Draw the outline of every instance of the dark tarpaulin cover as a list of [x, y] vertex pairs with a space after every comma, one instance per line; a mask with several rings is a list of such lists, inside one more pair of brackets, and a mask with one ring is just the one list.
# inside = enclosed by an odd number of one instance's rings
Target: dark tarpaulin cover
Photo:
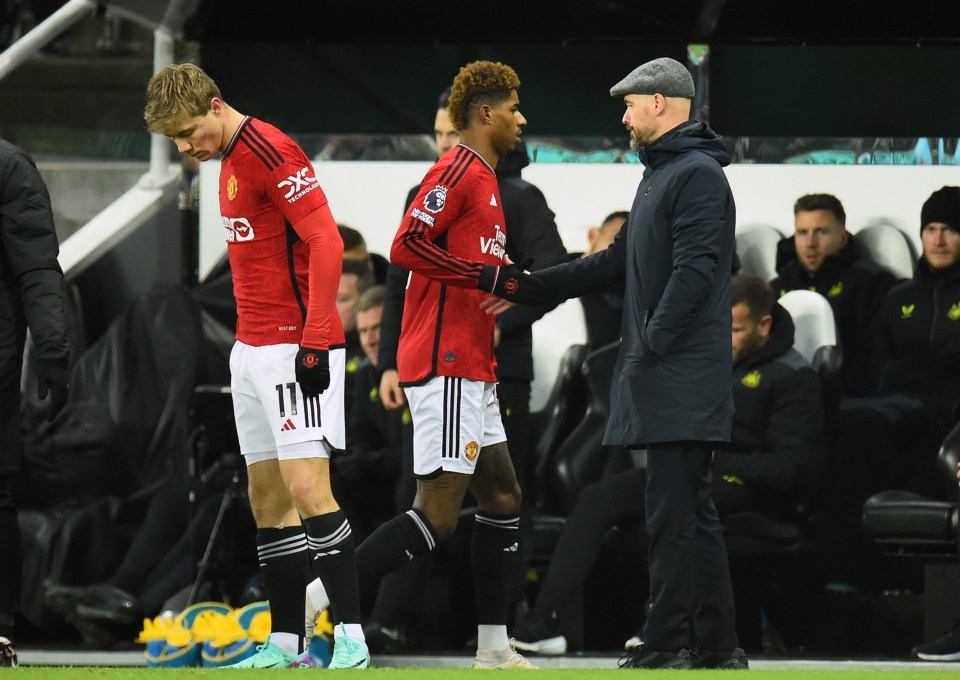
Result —
[[57, 420], [47, 424], [45, 406], [26, 396], [22, 417], [24, 456], [19, 498], [20, 507], [49, 508], [64, 502], [94, 500], [108, 494], [128, 498], [161, 482], [168, 473], [186, 474], [190, 400], [207, 352], [199, 307], [187, 288], [162, 286], [138, 298], [111, 324], [106, 333], [81, 355], [72, 368], [69, 400]]

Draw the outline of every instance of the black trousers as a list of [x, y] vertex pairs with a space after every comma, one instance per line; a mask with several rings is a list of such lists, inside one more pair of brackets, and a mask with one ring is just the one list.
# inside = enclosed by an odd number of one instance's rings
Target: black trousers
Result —
[[[638, 525], [645, 522], [645, 492], [647, 476], [646, 468], [636, 468], [602, 478], [584, 488], [566, 521], [538, 595], [534, 611], [537, 616], [546, 617], [562, 608], [563, 604], [571, 600], [587, 579], [602, 548], [605, 532], [615, 525]], [[714, 476], [712, 495], [720, 517], [738, 512], [749, 511], [763, 512], [760, 499], [743, 484], [732, 484]]]
[[13, 496], [13, 476], [0, 473], [0, 636], [12, 638], [15, 615], [19, 612], [20, 604], [22, 571], [21, 548], [21, 540], [16, 509]]
[[647, 457], [647, 478], [645, 502], [646, 524], [651, 541], [649, 550], [650, 602], [643, 634], [644, 644], [651, 650], [672, 651], [695, 646], [707, 650], [730, 650], [738, 646], [735, 629], [734, 602], [727, 554], [718, 514], [711, 496], [711, 462], [712, 446], [708, 443], [685, 442], [649, 447]]

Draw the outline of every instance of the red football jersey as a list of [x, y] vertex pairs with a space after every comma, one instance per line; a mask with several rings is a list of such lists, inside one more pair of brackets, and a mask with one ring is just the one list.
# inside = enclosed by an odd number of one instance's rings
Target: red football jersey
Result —
[[[309, 299], [308, 276], [308, 250], [291, 225], [328, 202], [301, 147], [275, 127], [257, 119], [246, 116], [223, 155], [219, 181], [220, 211], [226, 234], [238, 315], [236, 335], [241, 342], [255, 346], [301, 342]], [[329, 322], [331, 347], [345, 343], [342, 326], [334, 308]]]
[[461, 144], [446, 154], [429, 170], [394, 239], [390, 260], [412, 272], [406, 292], [397, 359], [400, 382], [405, 385], [417, 384], [437, 375], [496, 382], [493, 340], [495, 319], [478, 307], [489, 294], [477, 288], [483, 265], [501, 265], [506, 239], [505, 223], [495, 172], [477, 152]]

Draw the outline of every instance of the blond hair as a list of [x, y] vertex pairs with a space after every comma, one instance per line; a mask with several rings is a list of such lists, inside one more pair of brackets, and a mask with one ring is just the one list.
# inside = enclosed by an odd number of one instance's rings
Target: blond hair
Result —
[[510, 98], [511, 91], [519, 88], [520, 81], [515, 71], [510, 67], [499, 62], [475, 61], [461, 68], [454, 80], [451, 89], [448, 109], [452, 124], [459, 131], [467, 128], [476, 110], [483, 104], [496, 105]]
[[167, 66], [151, 78], [147, 86], [144, 116], [149, 132], [171, 135], [175, 126], [183, 120], [206, 115], [210, 108], [212, 98], [222, 99], [219, 89], [214, 81], [201, 69], [195, 65], [187, 63]]

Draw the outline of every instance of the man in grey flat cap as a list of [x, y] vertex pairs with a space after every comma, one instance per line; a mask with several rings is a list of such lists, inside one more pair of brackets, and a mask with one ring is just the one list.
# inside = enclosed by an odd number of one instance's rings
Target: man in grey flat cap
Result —
[[[622, 120], [645, 168], [627, 223], [609, 248], [588, 257], [532, 273], [565, 300], [625, 280], [621, 344], [611, 391], [611, 410], [603, 443], [647, 450], [646, 524], [651, 540], [649, 555], [650, 601], [641, 644], [620, 664], [627, 668], [748, 668], [748, 661], [738, 643], [734, 627], [734, 605], [725, 543], [710, 491], [712, 451], [730, 441], [733, 414], [730, 279], [734, 251], [735, 205], [723, 168], [731, 160], [719, 137], [703, 123], [689, 118], [695, 83], [687, 69], [674, 59], [659, 58], [639, 66], [611, 89], [611, 97], [622, 97], [626, 107]], [[523, 298], [491, 299], [483, 303], [491, 313]]]

